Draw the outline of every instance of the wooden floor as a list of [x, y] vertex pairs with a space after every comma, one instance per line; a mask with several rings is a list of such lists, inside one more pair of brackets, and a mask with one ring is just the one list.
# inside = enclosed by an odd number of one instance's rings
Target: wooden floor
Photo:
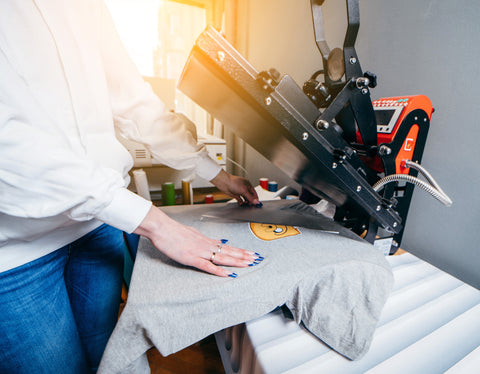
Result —
[[154, 348], [148, 351], [147, 355], [149, 360], [150, 368], [152, 374], [182, 374], [186, 373], [191, 374], [224, 374], [224, 370], [214, 337], [211, 335], [203, 340], [172, 355], [164, 357]]

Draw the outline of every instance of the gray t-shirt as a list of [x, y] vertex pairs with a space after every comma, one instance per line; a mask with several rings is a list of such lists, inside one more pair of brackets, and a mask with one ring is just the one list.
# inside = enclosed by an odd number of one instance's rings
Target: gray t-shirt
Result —
[[[232, 209], [231, 205], [215, 204], [211, 205], [170, 207], [163, 210], [170, 216], [182, 223], [196, 228], [209, 237], [229, 240], [228, 244], [260, 253], [266, 259], [257, 266], [231, 270], [238, 274], [238, 278], [220, 278], [177, 263], [162, 254], [146, 239], [141, 240], [132, 278], [127, 304], [109, 342], [101, 363], [100, 372], [105, 373], [139, 370], [137, 365], [145, 361], [143, 355], [151, 346], [156, 346], [163, 356], [176, 352], [222, 329], [263, 315], [282, 305], [288, 307], [295, 320], [332, 348], [350, 359], [360, 358], [368, 350], [376, 324], [393, 283], [391, 269], [383, 255], [371, 245], [363, 241], [347, 238], [339, 234], [343, 229], [330, 220], [324, 224], [328, 232], [283, 224], [228, 221], [219, 218], [225, 209]], [[282, 210], [280, 220], [284, 224], [290, 208], [293, 222], [298, 222], [298, 211], [304, 219], [315, 221], [316, 215], [300, 203], [273, 202], [264, 206], [267, 219], [274, 219], [269, 212], [273, 209]], [[259, 216], [258, 221], [262, 222], [262, 208], [250, 213]]]

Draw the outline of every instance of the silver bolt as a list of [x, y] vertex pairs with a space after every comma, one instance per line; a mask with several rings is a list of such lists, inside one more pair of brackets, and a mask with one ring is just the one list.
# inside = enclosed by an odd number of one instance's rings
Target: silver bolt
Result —
[[305, 132], [302, 134], [302, 138], [304, 141], [308, 139], [308, 135], [309, 136], [307, 132]]
[[369, 92], [367, 88], [363, 88], [361, 91], [363, 95], [364, 93], [364, 95], [367, 94]]
[[360, 89], [369, 85], [370, 82], [368, 78], [364, 77], [358, 77], [355, 82], [358, 89]]
[[350, 64], [355, 64], [357, 61], [358, 60], [354, 57], [350, 57], [350, 61], [349, 59]]
[[376, 208], [376, 211], [380, 211], [381, 210], [381, 206], [379, 204]]
[[383, 156], [384, 155], [390, 155], [392, 151], [389, 147], [385, 145], [381, 145], [379, 149], [379, 154]]
[[326, 121], [322, 119], [321, 119], [316, 122], [316, 126], [317, 130], [329, 129], [329, 123]]
[[217, 54], [217, 59], [221, 62], [223, 62], [225, 58], [225, 53], [222, 51], [218, 51]]
[[266, 97], [265, 99], [265, 103], [267, 106], [271, 104], [272, 100], [271, 97]]
[[394, 228], [397, 227], [398, 224], [396, 223], [398, 222], [394, 222], [393, 225]]
[[392, 242], [392, 246], [397, 247], [399, 246], [398, 241], [397, 243], [394, 239]]
[[414, 120], [417, 121], [418, 119], [417, 115], [416, 117], [415, 115]]
[[334, 162], [332, 165], [332, 168], [335, 169], [336, 169], [338, 165], [336, 165], [338, 164]]
[[357, 186], [356, 191], [359, 192], [361, 191], [362, 187], [361, 186]]
[[427, 118], [424, 118], [423, 121], [426, 122], [427, 122]]

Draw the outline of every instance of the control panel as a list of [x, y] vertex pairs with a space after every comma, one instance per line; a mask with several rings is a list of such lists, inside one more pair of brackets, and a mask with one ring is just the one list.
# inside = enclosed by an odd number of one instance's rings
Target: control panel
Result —
[[377, 122], [377, 134], [378, 144], [388, 143], [392, 142], [402, 122], [407, 115], [414, 110], [419, 109], [424, 110], [430, 120], [433, 110], [433, 108], [430, 100], [425, 95], [416, 95], [414, 96], [394, 97], [377, 99], [372, 102]]

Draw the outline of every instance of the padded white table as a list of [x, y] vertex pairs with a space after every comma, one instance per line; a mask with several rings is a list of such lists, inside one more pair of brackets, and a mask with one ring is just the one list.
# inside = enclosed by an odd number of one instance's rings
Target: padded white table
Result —
[[285, 317], [280, 309], [249, 322], [220, 331], [215, 335], [224, 366], [227, 374], [298, 373], [410, 373], [480, 373], [480, 291], [468, 285], [410, 254], [388, 257], [394, 273], [395, 285], [382, 313], [369, 351], [361, 360], [351, 361], [338, 354], [308, 332], [304, 327]]

